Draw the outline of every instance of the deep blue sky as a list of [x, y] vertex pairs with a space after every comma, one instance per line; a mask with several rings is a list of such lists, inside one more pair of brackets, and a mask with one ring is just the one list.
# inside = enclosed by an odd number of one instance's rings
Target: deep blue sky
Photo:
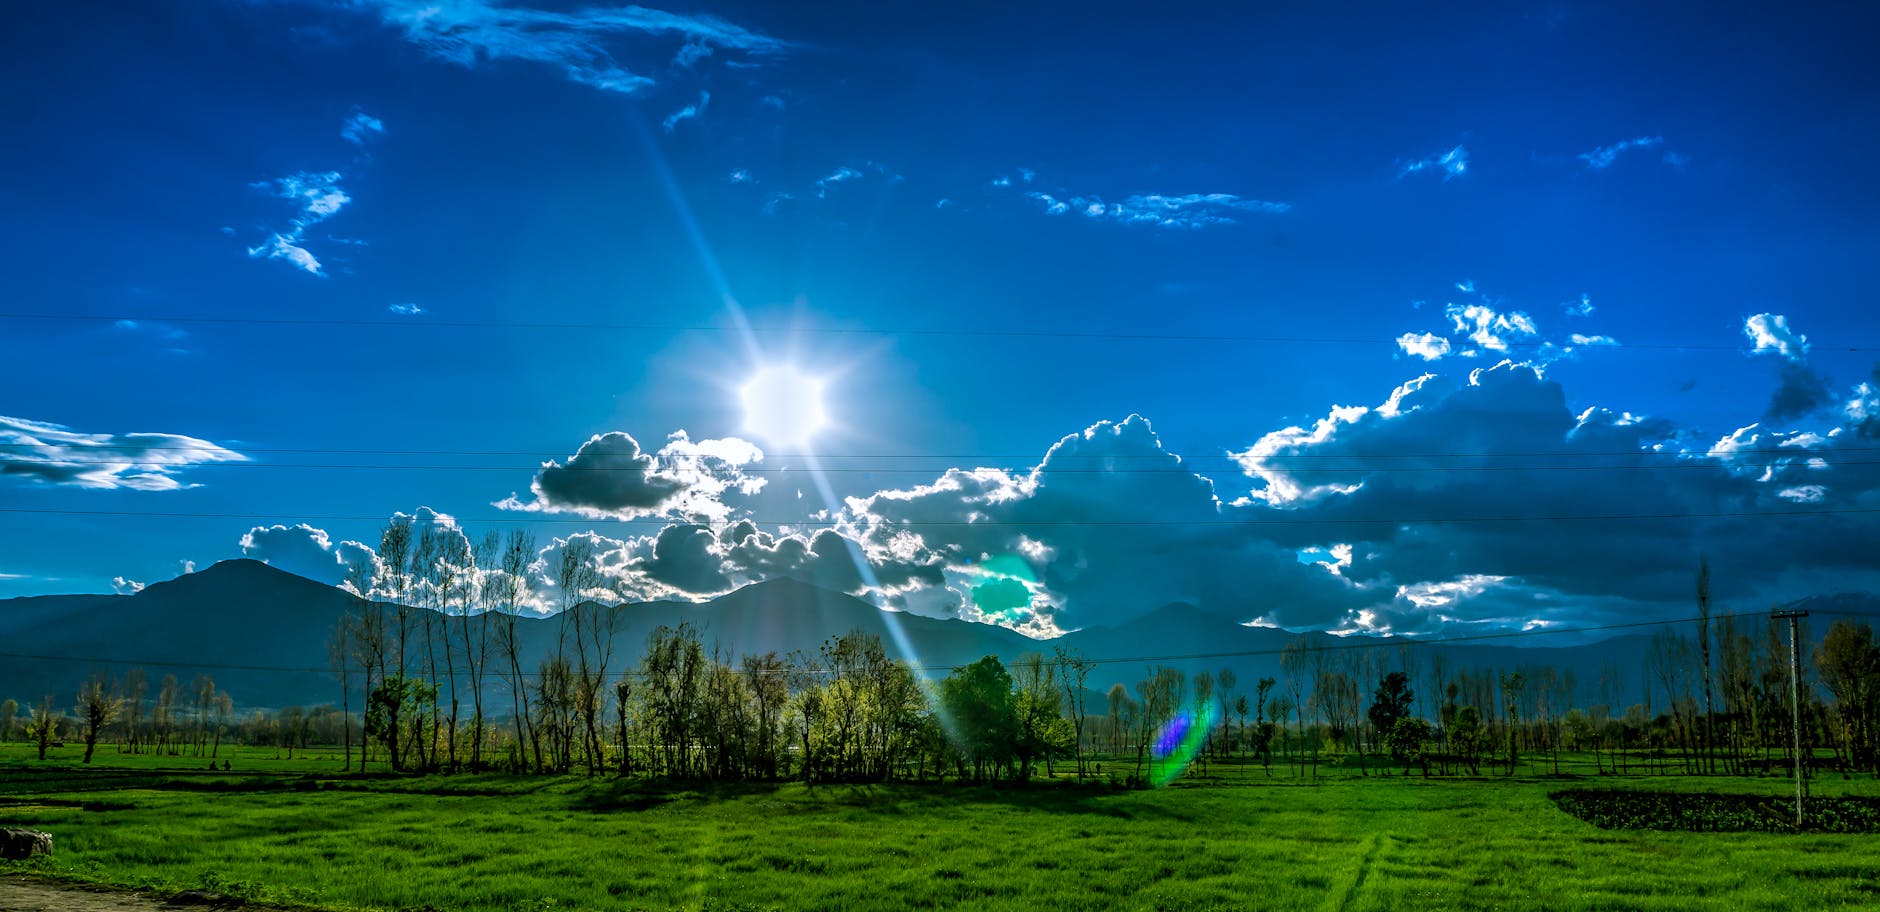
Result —
[[[44, 4], [10, 10], [0, 35], [0, 596], [127, 587], [245, 553], [333, 582], [390, 515], [423, 507], [455, 516], [473, 537], [517, 522], [552, 537], [593, 531], [620, 598], [703, 597], [766, 575], [868, 590], [884, 604], [999, 621], [1041, 631], [1117, 621], [1175, 599], [1261, 623], [1402, 631], [1676, 616], [1701, 552], [1719, 563], [1721, 594], [1753, 609], [1773, 598], [1874, 587], [1879, 566], [1854, 544], [1880, 531], [1880, 81], [1871, 62], [1877, 16], [1857, 5], [1772, 13], [1700, 4], [1382, 5], [1149, 11], [1138, 3], [1002, 10], [988, 5], [691, 4], [663, 9], [493, 2]], [[762, 358], [824, 378], [831, 425], [804, 445], [762, 439], [749, 428], [737, 391]], [[532, 493], [594, 435], [623, 432], [648, 453], [682, 429], [692, 441], [744, 438], [764, 449], [673, 447], [651, 462], [609, 437]], [[835, 523], [867, 558], [861, 574], [841, 541], [789, 523]], [[819, 453], [832, 503], [799, 453]]]

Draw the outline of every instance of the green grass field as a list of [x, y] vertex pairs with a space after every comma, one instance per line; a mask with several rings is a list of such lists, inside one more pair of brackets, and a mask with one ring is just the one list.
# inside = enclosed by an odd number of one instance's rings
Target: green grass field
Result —
[[[35, 826], [55, 833], [58, 853], [48, 862], [0, 864], [0, 870], [159, 890], [210, 888], [258, 900], [326, 909], [847, 909], [1720, 909], [1873, 908], [1880, 903], [1880, 840], [1870, 835], [1636, 832], [1602, 831], [1555, 808], [1547, 793], [1564, 786], [1786, 793], [1785, 780], [1660, 777], [1409, 779], [1326, 769], [1318, 783], [1221, 764], [1160, 791], [1117, 791], [1038, 785], [1028, 788], [735, 786], [698, 788], [492, 775], [360, 780], [337, 776], [337, 757], [322, 751], [287, 762], [267, 750], [236, 749], [230, 773], [208, 773], [206, 760], [125, 756], [104, 748], [92, 768], [78, 768], [71, 748], [42, 764], [19, 744], [0, 745], [0, 824]], [[1875, 794], [1872, 779], [1817, 781], [1815, 794]]]

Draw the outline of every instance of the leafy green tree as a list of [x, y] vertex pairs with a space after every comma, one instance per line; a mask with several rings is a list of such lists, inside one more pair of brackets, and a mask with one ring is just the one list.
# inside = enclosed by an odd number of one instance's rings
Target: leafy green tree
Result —
[[386, 676], [368, 696], [365, 730], [367, 736], [378, 739], [386, 749], [392, 769], [401, 771], [410, 752], [404, 749], [407, 731], [422, 732], [425, 724], [425, 713], [437, 698], [436, 687], [421, 679], [393, 673]]
[[1424, 776], [1428, 778], [1428, 746], [1433, 737], [1433, 728], [1426, 720], [1406, 715], [1398, 717], [1386, 732], [1385, 743], [1393, 759], [1404, 764], [1404, 772], [1407, 776], [1412, 764], [1420, 766]]
[[1455, 710], [1449, 738], [1460, 763], [1468, 768], [1471, 775], [1479, 775], [1479, 759], [1490, 743], [1490, 733], [1484, 724], [1479, 710], [1474, 705], [1462, 705]]
[[1407, 673], [1396, 671], [1387, 674], [1377, 687], [1372, 703], [1368, 710], [1368, 719], [1379, 736], [1388, 742], [1394, 732], [1397, 720], [1409, 717], [1414, 698]]
[[996, 656], [989, 655], [950, 674], [941, 684], [941, 700], [952, 741], [964, 764], [971, 763], [975, 780], [984, 780], [988, 771], [1008, 766], [1014, 756], [1018, 725], [1011, 675]]
[[1815, 660], [1823, 682], [1835, 697], [1838, 733], [1847, 747], [1850, 761], [1855, 769], [1880, 770], [1880, 750], [1876, 749], [1876, 720], [1880, 715], [1880, 649], [1870, 625], [1837, 619], [1816, 651]]
[[81, 686], [76, 703], [78, 715], [84, 727], [85, 748], [83, 761], [86, 765], [91, 762], [100, 731], [111, 723], [119, 711], [122, 702], [101, 672], [90, 678]]
[[0, 742], [9, 741], [18, 711], [18, 702], [13, 699], [6, 699], [0, 706]]

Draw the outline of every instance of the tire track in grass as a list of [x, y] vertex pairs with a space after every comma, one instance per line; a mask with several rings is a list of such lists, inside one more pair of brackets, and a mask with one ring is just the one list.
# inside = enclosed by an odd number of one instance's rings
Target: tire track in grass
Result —
[[1374, 834], [1362, 843], [1363, 849], [1351, 878], [1344, 888], [1329, 896], [1324, 908], [1332, 912], [1348, 912], [1361, 894], [1364, 886], [1383, 851], [1388, 847], [1391, 838], [1384, 834]]

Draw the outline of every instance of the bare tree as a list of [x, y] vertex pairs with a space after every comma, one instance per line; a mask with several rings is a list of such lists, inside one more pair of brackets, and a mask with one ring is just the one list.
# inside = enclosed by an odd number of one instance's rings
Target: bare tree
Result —
[[83, 761], [86, 765], [91, 762], [100, 731], [114, 720], [119, 711], [120, 699], [103, 673], [98, 673], [89, 678], [80, 688], [76, 704], [76, 710], [84, 730], [85, 749]]
[[1715, 774], [1715, 761], [1713, 720], [1711, 642], [1711, 596], [1710, 575], [1707, 557], [1701, 557], [1696, 580], [1696, 597], [1698, 608], [1698, 641], [1704, 694], [1703, 745], [1703, 761], [1706, 767], [1704, 772]]
[[1090, 672], [1095, 668], [1095, 663], [1083, 656], [1081, 652], [1058, 645], [1054, 653], [1058, 680], [1065, 693], [1065, 702], [1072, 722], [1074, 737], [1074, 758], [1078, 777], [1081, 782], [1086, 777], [1086, 765], [1083, 752], [1085, 723], [1087, 715], [1087, 700], [1086, 681]]
[[527, 575], [535, 550], [534, 535], [515, 528], [506, 536], [501, 551], [500, 570], [491, 575], [490, 582], [496, 589], [491, 595], [491, 603], [499, 613], [496, 623], [495, 636], [497, 648], [507, 660], [512, 698], [512, 711], [516, 734], [516, 765], [523, 770], [529, 767], [527, 750], [533, 745], [537, 769], [541, 764], [540, 745], [529, 729], [530, 707], [520, 663], [520, 640], [518, 627], [522, 606], [528, 600]]
[[26, 730], [29, 739], [36, 747], [39, 760], [44, 761], [48, 750], [57, 737], [60, 721], [60, 716], [55, 708], [52, 695], [48, 694], [43, 697], [40, 705], [29, 717]]

